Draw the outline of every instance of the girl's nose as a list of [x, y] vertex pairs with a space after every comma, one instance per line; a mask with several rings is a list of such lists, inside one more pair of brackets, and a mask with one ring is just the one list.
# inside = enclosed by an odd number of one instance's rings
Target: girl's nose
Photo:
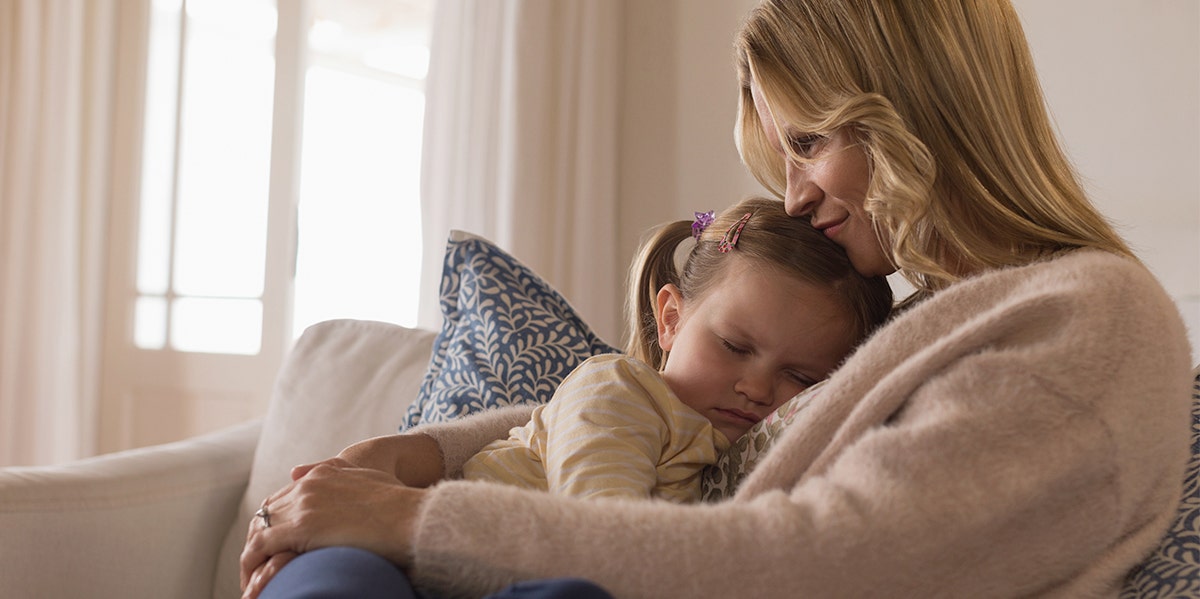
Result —
[[773, 400], [773, 386], [771, 377], [753, 373], [745, 373], [735, 384], [735, 391], [746, 398], [753, 403], [761, 405], [770, 405]]
[[786, 173], [785, 208], [789, 216], [796, 217], [811, 216], [817, 205], [823, 197], [823, 191], [810, 175], [808, 165], [793, 164], [789, 162]]

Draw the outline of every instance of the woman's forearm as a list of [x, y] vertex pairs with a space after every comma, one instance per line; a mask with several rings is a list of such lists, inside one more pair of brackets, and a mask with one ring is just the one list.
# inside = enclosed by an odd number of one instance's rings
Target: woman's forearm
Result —
[[417, 433], [404, 433], [373, 438], [356, 443], [345, 449], [337, 456], [359, 467], [375, 469], [392, 474], [408, 487], [428, 487], [443, 478], [443, 462], [440, 449], [436, 440], [428, 435]]
[[489, 410], [451, 421], [421, 425], [413, 429], [409, 433], [426, 435], [433, 439], [440, 450], [442, 462], [441, 478], [460, 478], [463, 464], [490, 442], [507, 437], [511, 428], [527, 424], [535, 406], [521, 405]]

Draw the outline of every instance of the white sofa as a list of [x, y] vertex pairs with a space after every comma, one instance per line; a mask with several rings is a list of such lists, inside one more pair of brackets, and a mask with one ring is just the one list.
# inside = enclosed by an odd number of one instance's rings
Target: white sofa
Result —
[[[434, 333], [382, 323], [341, 320], [317, 324], [303, 334], [282, 368], [265, 418], [190, 440], [89, 459], [61, 466], [0, 469], [0, 598], [117, 597], [238, 597], [237, 558], [251, 514], [264, 496], [286, 484], [291, 465], [324, 459], [356, 440], [394, 432], [417, 391], [429, 361]], [[1185, 597], [1200, 592], [1200, 570], [1191, 556], [1196, 546], [1176, 555], [1190, 564], [1186, 572], [1170, 569], [1180, 594], [1163, 593], [1156, 579], [1132, 580], [1122, 597]]]
[[435, 333], [376, 322], [340, 320], [313, 325], [298, 341], [282, 368], [265, 418], [185, 441], [97, 457], [60, 466], [0, 469], [0, 598], [202, 598], [239, 596], [236, 559], [252, 512], [264, 496], [287, 483], [290, 466], [329, 457], [359, 439], [395, 432], [426, 371]]

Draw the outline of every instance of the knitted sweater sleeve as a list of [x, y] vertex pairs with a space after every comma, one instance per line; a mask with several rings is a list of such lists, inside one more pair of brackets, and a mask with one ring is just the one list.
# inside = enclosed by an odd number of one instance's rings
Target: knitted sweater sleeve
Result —
[[444, 478], [452, 479], [461, 477], [463, 464], [490, 443], [507, 437], [510, 430], [529, 421], [535, 407], [526, 404], [489, 410], [456, 420], [422, 425], [413, 428], [410, 432], [427, 434], [437, 442], [442, 453]]
[[1158, 541], [1177, 503], [1186, 453], [1189, 351], [1181, 319], [1169, 298], [1140, 265], [1096, 252], [1078, 252], [1047, 263], [988, 274], [946, 290], [879, 331], [829, 381], [826, 392], [797, 417], [732, 500], [711, 505], [677, 505], [653, 501], [586, 501], [458, 480], [434, 486], [422, 506], [415, 537], [414, 581], [448, 596], [478, 596], [520, 579], [575, 576], [591, 579], [621, 597], [728, 596], [766, 597], [855, 596], [1112, 596], [1125, 572]]

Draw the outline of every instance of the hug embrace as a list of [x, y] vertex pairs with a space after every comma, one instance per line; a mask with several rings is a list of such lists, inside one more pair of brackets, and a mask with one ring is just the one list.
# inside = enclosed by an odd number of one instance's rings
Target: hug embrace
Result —
[[[1019, 19], [1007, 0], [764, 0], [748, 15], [733, 45], [741, 90], [735, 133], [742, 161], [775, 199], [749, 199], [712, 217], [667, 224], [648, 238], [631, 277], [629, 332], [624, 355], [590, 359], [566, 380], [548, 405], [508, 407], [357, 443], [325, 461], [294, 468], [292, 483], [267, 497], [248, 532], [240, 568], [246, 596], [299, 596], [316, 587], [350, 596], [425, 597], [1117, 597], [1127, 573], [1155, 548], [1176, 514], [1188, 451], [1191, 352], [1179, 313], [1163, 289], [1088, 199], [1055, 137]], [[719, 500], [697, 501], [705, 471], [729, 445], [794, 398], [804, 400], [746, 477]], [[894, 306], [884, 277], [897, 272], [916, 290]]]

